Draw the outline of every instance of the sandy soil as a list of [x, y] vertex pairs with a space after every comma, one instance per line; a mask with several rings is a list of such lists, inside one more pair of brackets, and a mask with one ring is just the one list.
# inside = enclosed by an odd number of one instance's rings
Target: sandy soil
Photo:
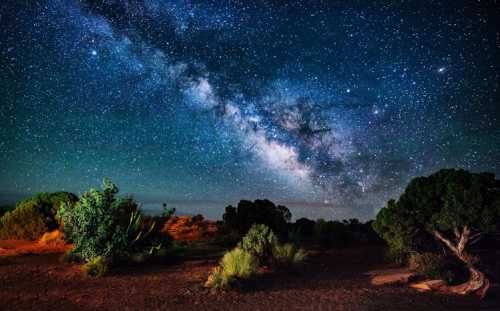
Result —
[[500, 300], [498, 294], [482, 302], [470, 297], [447, 296], [431, 293], [421, 293], [402, 285], [373, 286], [366, 272], [391, 267], [383, 263], [380, 248], [365, 248], [329, 252], [311, 257], [301, 273], [280, 272], [273, 274], [265, 274], [249, 288], [234, 291], [214, 293], [201, 287], [216, 260], [189, 260], [175, 264], [120, 268], [112, 271], [111, 275], [101, 278], [85, 278], [80, 274], [78, 265], [59, 262], [60, 254], [48, 253], [0, 258], [0, 309], [5, 310], [166, 310], [288, 310], [484, 310], [500, 310]]

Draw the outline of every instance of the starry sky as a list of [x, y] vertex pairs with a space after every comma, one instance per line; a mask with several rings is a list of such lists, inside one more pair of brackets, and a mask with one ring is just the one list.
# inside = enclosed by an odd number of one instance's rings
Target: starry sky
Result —
[[221, 216], [224, 206], [246, 199], [268, 198], [291, 207], [294, 216], [371, 219], [389, 198], [398, 196], [412, 177], [429, 174], [443, 167], [459, 167], [475, 171], [490, 171], [500, 175], [500, 105], [499, 100], [500, 34], [498, 1], [272, 1], [50, 0], [46, 1], [3, 1], [0, 5], [0, 202], [10, 202], [39, 191], [67, 190], [80, 194], [106, 176], [153, 210], [165, 202], [186, 212], [200, 212], [213, 219]]

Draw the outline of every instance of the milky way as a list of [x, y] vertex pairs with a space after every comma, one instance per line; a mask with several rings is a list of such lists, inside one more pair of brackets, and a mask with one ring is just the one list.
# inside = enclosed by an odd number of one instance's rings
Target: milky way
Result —
[[224, 206], [240, 199], [268, 198], [295, 208], [296, 215], [327, 218], [350, 217], [371, 218], [388, 198], [397, 196], [412, 177], [428, 174], [442, 167], [461, 167], [470, 170], [500, 172], [500, 125], [499, 80], [500, 30], [495, 0], [487, 3], [468, 1], [405, 1], [396, 5], [385, 1], [347, 1], [299, 2], [113, 0], [51, 1], [0, 5], [1, 67], [0, 200], [8, 202], [39, 191], [69, 190], [78, 193], [97, 184], [103, 176], [109, 176], [125, 193], [131, 193], [147, 204], [160, 206], [161, 201], [191, 207], [214, 218], [221, 214]]

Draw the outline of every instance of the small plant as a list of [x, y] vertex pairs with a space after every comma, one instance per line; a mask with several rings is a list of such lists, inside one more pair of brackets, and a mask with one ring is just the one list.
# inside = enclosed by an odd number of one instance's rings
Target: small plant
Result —
[[229, 287], [238, 280], [245, 280], [254, 277], [257, 272], [258, 266], [258, 261], [252, 254], [240, 248], [236, 248], [231, 251], [226, 253], [222, 259], [219, 266], [213, 270], [204, 286], [215, 288], [225, 288]]
[[263, 262], [271, 257], [273, 249], [278, 243], [278, 238], [268, 226], [261, 224], [254, 224], [250, 229], [237, 246], [241, 249], [248, 252], [254, 256], [261, 262]]
[[175, 214], [176, 210], [175, 208], [169, 208], [166, 203], [163, 203], [162, 206], [162, 217], [167, 219], [171, 217]]
[[306, 253], [295, 245], [291, 243], [284, 244], [280, 244], [276, 245], [273, 249], [273, 258], [276, 265], [282, 267], [290, 267], [299, 265], [303, 263], [306, 257]]
[[108, 272], [109, 263], [107, 259], [101, 256], [100, 256], [93, 258], [81, 267], [82, 273], [86, 276], [102, 277], [103, 276]]

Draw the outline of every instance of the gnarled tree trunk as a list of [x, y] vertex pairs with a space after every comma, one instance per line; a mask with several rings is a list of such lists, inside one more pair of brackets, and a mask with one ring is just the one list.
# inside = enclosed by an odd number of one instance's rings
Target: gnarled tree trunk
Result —
[[481, 298], [484, 298], [490, 286], [490, 283], [483, 273], [476, 269], [473, 262], [473, 257], [464, 250], [468, 242], [475, 237], [470, 235], [470, 230], [466, 225], [460, 233], [458, 228], [454, 228], [454, 233], [456, 238], [456, 242], [455, 244], [440, 234], [437, 230], [433, 232], [435, 237], [446, 245], [452, 252], [456, 256], [463, 262], [465, 263], [469, 272], [469, 280], [462, 284], [455, 286], [451, 286], [450, 290], [455, 293], [465, 295], [475, 293]]

